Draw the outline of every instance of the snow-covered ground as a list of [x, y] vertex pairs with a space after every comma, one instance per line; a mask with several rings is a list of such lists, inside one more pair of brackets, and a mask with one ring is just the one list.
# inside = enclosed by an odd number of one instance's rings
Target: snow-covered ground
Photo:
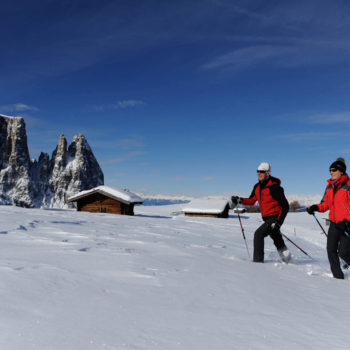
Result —
[[[331, 279], [325, 248], [326, 241], [312, 217], [305, 213], [290, 213], [283, 228], [285, 233], [319, 262], [314, 262], [288, 242], [295, 263], [287, 265], [281, 263], [270, 238], [266, 238], [266, 264], [255, 264], [249, 261], [238, 220], [232, 212], [229, 219], [185, 217], [179, 213], [183, 205], [136, 207], [136, 215], [132, 217], [104, 214], [79, 213], [74, 211], [28, 209], [0, 206], [0, 350], [96, 350], [100, 349], [165, 350], [215, 350], [250, 349], [254, 350], [349, 349], [350, 339], [350, 280]], [[261, 223], [260, 214], [242, 214], [242, 219], [251, 255], [254, 229]]]

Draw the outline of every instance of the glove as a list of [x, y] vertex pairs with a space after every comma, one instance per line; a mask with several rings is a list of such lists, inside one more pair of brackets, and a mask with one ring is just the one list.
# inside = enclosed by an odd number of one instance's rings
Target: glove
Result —
[[233, 206], [237, 206], [237, 204], [241, 203], [241, 198], [237, 196], [232, 196], [231, 198], [232, 204]]
[[318, 211], [318, 206], [314, 204], [315, 205], [311, 205], [311, 206], [306, 208], [306, 211], [309, 213], [307, 214], [313, 215], [315, 211]]
[[277, 222], [273, 222], [270, 226], [271, 231], [274, 232], [279, 232], [281, 225]]

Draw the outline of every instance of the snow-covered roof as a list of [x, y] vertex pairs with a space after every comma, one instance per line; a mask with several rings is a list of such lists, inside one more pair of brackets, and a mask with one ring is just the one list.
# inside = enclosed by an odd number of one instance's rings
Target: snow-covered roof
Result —
[[72, 202], [76, 201], [81, 198], [85, 197], [94, 193], [100, 193], [117, 200], [122, 202], [129, 203], [141, 203], [143, 202], [142, 198], [131, 192], [127, 190], [117, 189], [106, 186], [99, 186], [88, 190], [82, 191], [73, 196], [72, 195], [69, 199], [68, 197], [68, 202]]
[[188, 213], [209, 214], [219, 214], [223, 212], [228, 204], [228, 200], [222, 200], [218, 199], [214, 200], [210, 199], [196, 199], [188, 203], [186, 207], [182, 209], [183, 212]]

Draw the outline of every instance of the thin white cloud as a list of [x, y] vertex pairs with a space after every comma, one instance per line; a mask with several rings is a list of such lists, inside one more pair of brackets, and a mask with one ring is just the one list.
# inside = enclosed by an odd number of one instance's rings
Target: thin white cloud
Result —
[[185, 179], [185, 177], [183, 176], [176, 176], [174, 177], [170, 180], [181, 181]]
[[32, 106], [22, 103], [14, 103], [16, 104], [4, 105], [0, 106], [0, 111], [9, 112], [20, 112], [35, 111], [33, 112], [40, 110], [36, 107]]
[[125, 149], [139, 148], [143, 148], [145, 147], [141, 137], [137, 136], [132, 136], [128, 138], [120, 139], [117, 144], [120, 148]]
[[315, 115], [308, 118], [309, 122], [313, 124], [343, 124], [350, 123], [350, 111], [347, 111], [338, 113], [321, 114]]
[[289, 47], [282, 47], [270, 45], [256, 45], [249, 47], [241, 48], [215, 58], [210, 62], [203, 65], [202, 68], [207, 70], [223, 68], [232, 67], [230, 68], [240, 69], [249, 67], [269, 60], [288, 55], [293, 53], [293, 48]]
[[115, 158], [110, 159], [102, 161], [101, 164], [105, 164], [120, 163], [127, 161], [137, 156], [143, 155], [147, 153], [146, 152], [138, 151], [133, 151], [135, 152], [130, 152], [127, 154], [121, 157]]
[[145, 105], [145, 102], [141, 100], [120, 100], [122, 101], [117, 101], [117, 103], [109, 104], [96, 105], [92, 107], [94, 110], [102, 112], [102, 111], [111, 110], [123, 109], [132, 108], [136, 108], [134, 107]]
[[152, 177], [158, 177], [161, 175], [157, 173], [150, 173], [149, 176]]
[[202, 180], [207, 181], [212, 181], [214, 178], [210, 176], [206, 176], [202, 178]]
[[350, 45], [348, 41], [340, 40], [336, 41], [288, 38], [285, 39], [283, 44], [277, 42], [273, 43], [269, 42], [270, 40], [266, 37], [266, 42], [258, 45], [250, 45], [232, 50], [222, 55], [215, 57], [210, 61], [200, 67], [205, 70], [218, 70], [231, 71], [235, 72], [255, 68], [261, 65], [267, 65], [278, 68], [292, 68], [319, 65], [335, 64], [349, 61], [350, 57]]
[[134, 107], [142, 105], [144, 105], [144, 102], [140, 100], [124, 100], [122, 101], [118, 101], [118, 104], [119, 108], [127, 108]]
[[302, 133], [297, 133], [283, 134], [277, 135], [276, 138], [291, 142], [301, 142], [313, 140], [322, 140], [331, 138], [339, 136], [339, 133], [333, 132], [300, 132]]

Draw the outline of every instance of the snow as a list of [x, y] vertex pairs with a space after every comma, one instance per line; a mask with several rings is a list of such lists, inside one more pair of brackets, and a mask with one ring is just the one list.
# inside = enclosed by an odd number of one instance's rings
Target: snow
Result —
[[118, 199], [129, 202], [130, 203], [135, 203], [142, 202], [142, 198], [131, 192], [126, 190], [112, 188], [110, 187], [101, 185], [92, 189], [80, 192], [75, 195], [70, 197], [67, 201], [74, 201], [89, 194], [97, 192], [113, 197], [116, 199]]
[[[350, 340], [349, 324], [350, 288], [349, 272], [345, 271], [346, 281], [331, 278], [325, 249], [326, 240], [312, 217], [305, 213], [289, 213], [282, 231], [318, 261], [313, 261], [286, 241], [295, 262], [288, 265], [281, 263], [270, 238], [265, 239], [265, 264], [256, 264], [249, 261], [237, 216], [233, 214], [227, 219], [185, 217], [181, 212], [183, 205], [165, 206], [136, 206], [134, 217], [60, 210], [25, 209], [9, 206], [0, 206], [0, 348], [8, 350], [120, 350], [217, 350], [247, 349], [258, 350], [348, 349]], [[260, 214], [246, 214], [241, 217], [251, 255], [254, 231], [261, 223]], [[318, 214], [320, 221], [324, 215]]]
[[[149, 199], [152, 200], [157, 199], [155, 200], [166, 202], [164, 201], [170, 202], [174, 202], [171, 204], [176, 204], [181, 202], [188, 202], [192, 200], [202, 199], [213, 200], [226, 200], [233, 195], [229, 193], [221, 195], [206, 196], [202, 198], [197, 198], [186, 196], [173, 196], [164, 194], [150, 195], [146, 193], [136, 193], [141, 197], [142, 197], [144, 201]], [[290, 204], [293, 201], [298, 201], [301, 206], [309, 206], [316, 203], [320, 202], [323, 196], [323, 193], [314, 195], [306, 194], [285, 194]], [[250, 192], [248, 193], [237, 193], [235, 194], [241, 197], [250, 197]]]
[[196, 199], [194, 200], [193, 200], [189, 203], [183, 208], [183, 212], [190, 213], [201, 213], [213, 214], [217, 214], [222, 213], [228, 204], [228, 200], [212, 199]]
[[14, 119], [24, 119], [21, 117], [15, 116], [11, 116], [5, 115], [1, 113], [0, 112], [0, 116], [5, 118]]

